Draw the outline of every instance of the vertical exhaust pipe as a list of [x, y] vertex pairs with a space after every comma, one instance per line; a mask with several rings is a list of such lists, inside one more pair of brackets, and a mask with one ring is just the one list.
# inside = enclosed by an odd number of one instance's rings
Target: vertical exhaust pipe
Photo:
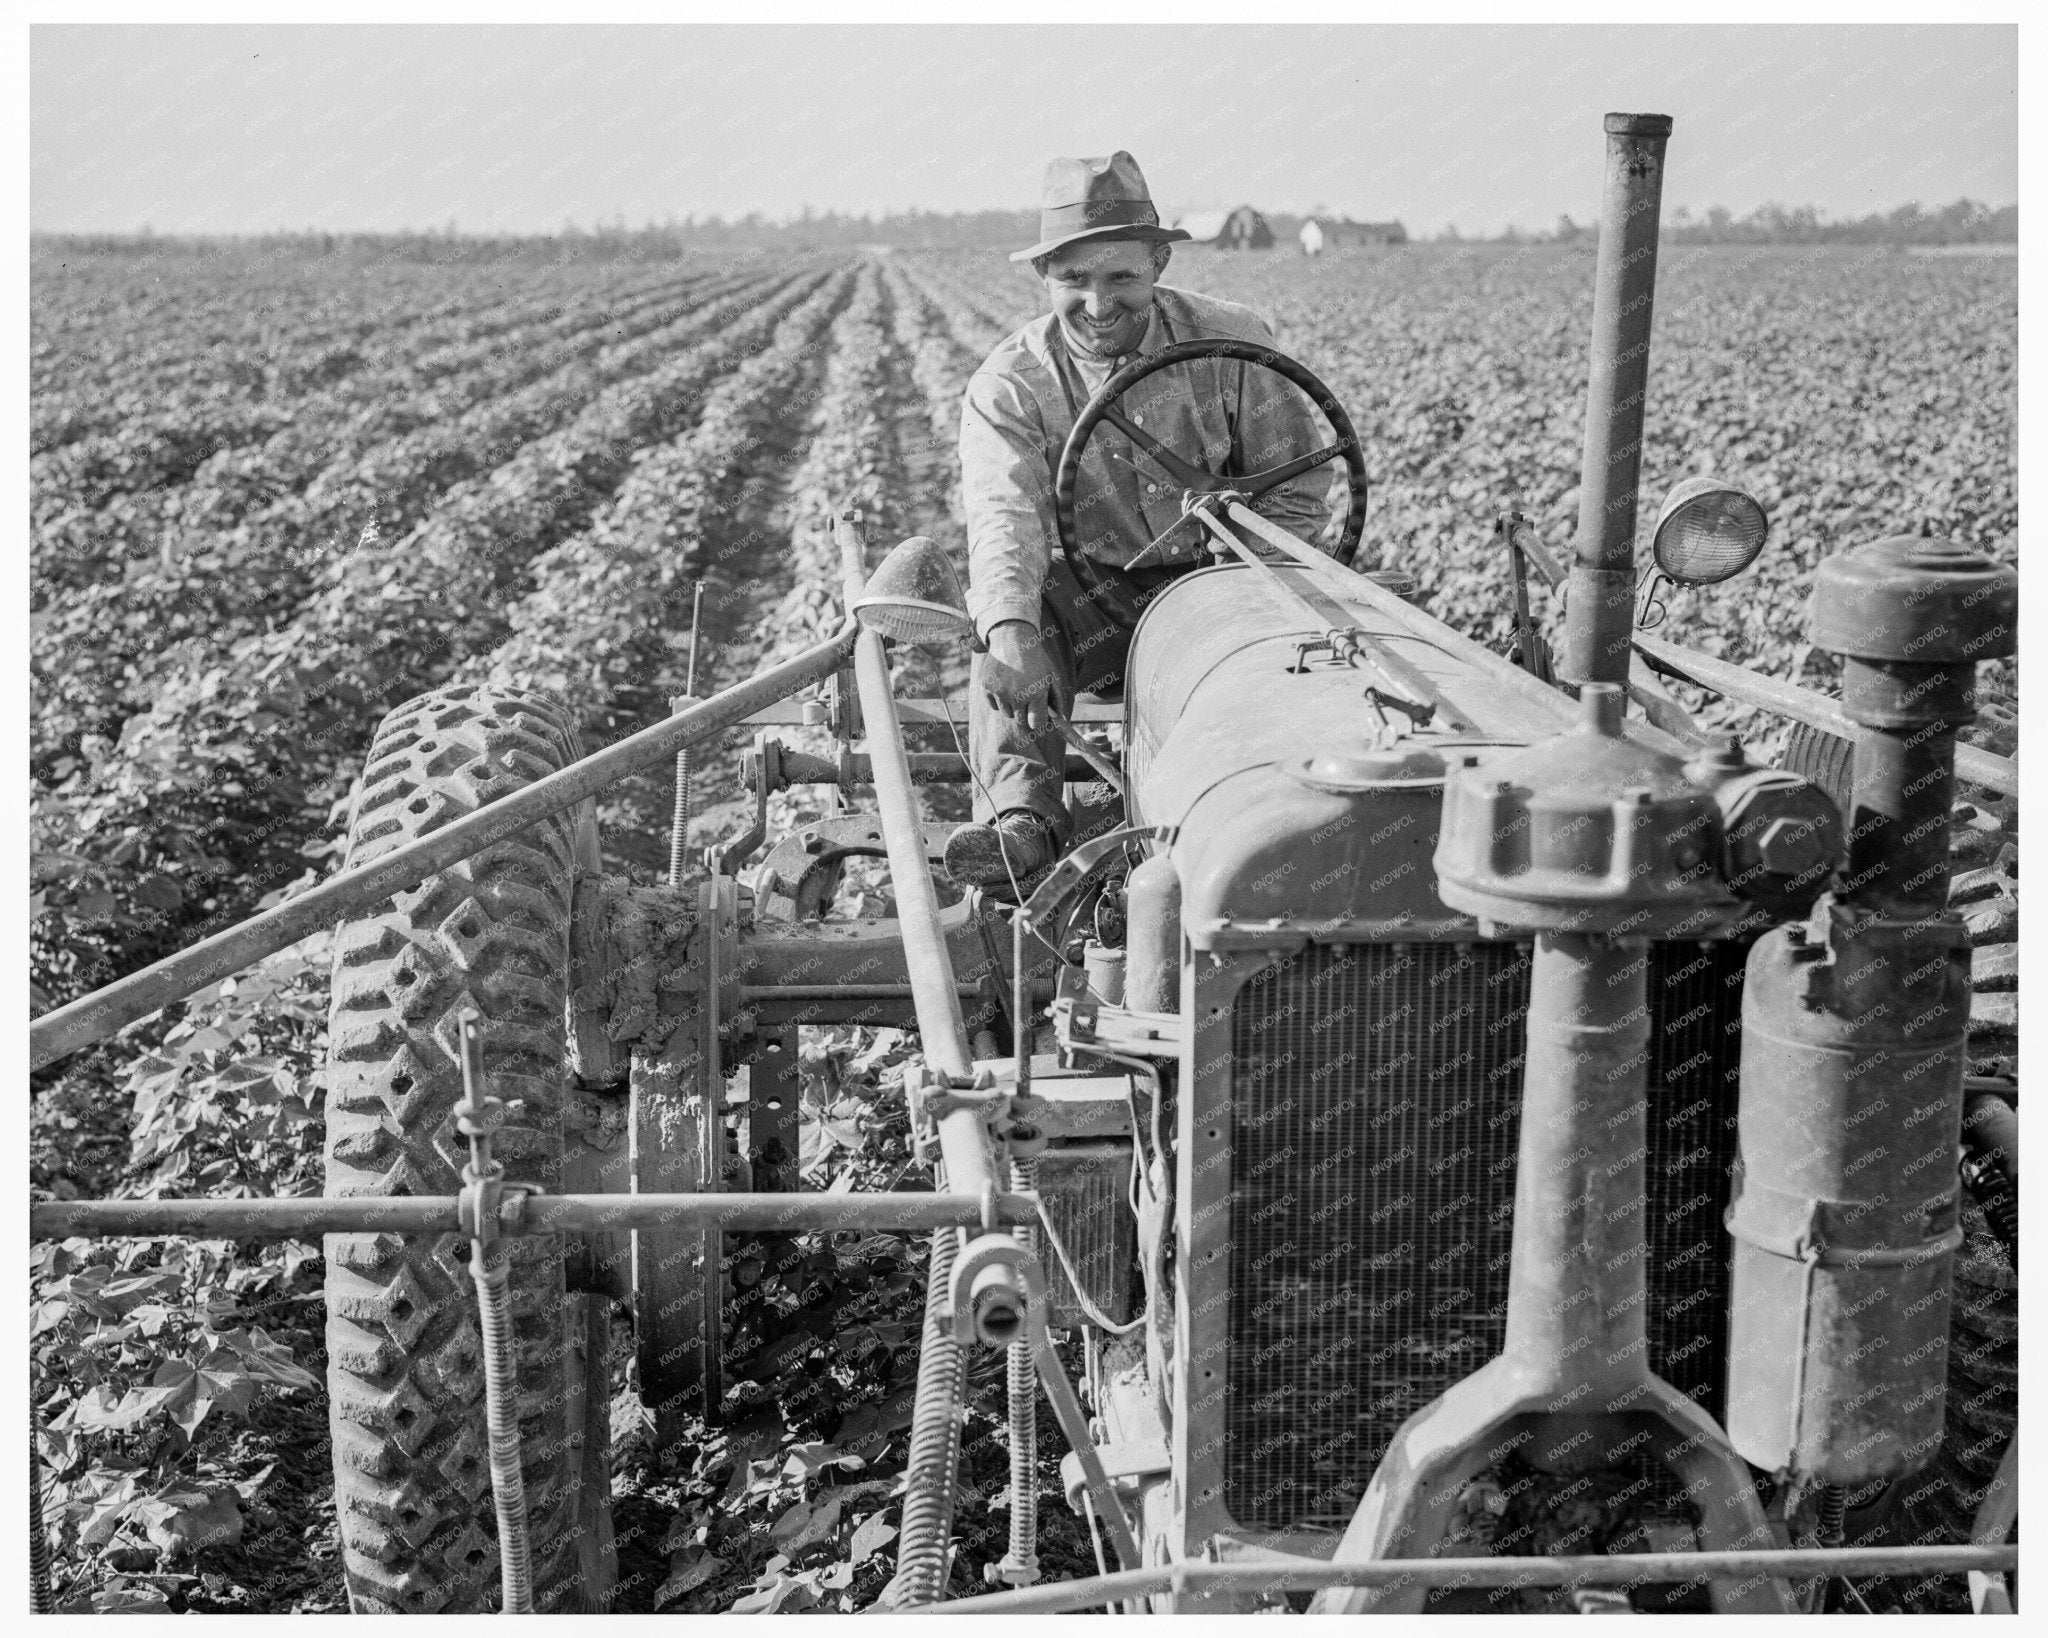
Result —
[[1665, 147], [1674, 122], [1666, 115], [1609, 113], [1604, 120], [1607, 140], [1605, 183], [1597, 257], [1590, 377], [1574, 562], [1568, 578], [1567, 621], [1558, 675], [1571, 685], [1607, 681], [1627, 686], [1635, 588], [1634, 551], [1646, 381], [1652, 321]]

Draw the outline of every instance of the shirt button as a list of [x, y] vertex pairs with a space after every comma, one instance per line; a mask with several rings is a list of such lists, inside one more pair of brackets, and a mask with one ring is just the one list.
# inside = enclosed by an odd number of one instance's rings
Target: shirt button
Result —
[[1156, 493], [1158, 487], [1156, 483], [1147, 483], [1147, 493]]
[[1140, 413], [1133, 416], [1134, 423], [1141, 426], [1144, 424], [1144, 415]]

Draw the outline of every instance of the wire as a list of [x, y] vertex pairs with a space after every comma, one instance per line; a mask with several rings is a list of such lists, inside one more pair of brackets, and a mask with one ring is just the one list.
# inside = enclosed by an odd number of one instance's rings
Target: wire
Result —
[[1090, 1321], [1112, 1335], [1123, 1336], [1138, 1331], [1145, 1324], [1143, 1315], [1130, 1322], [1119, 1324], [1107, 1318], [1091, 1299], [1081, 1283], [1080, 1277], [1072, 1259], [1054, 1226], [1044, 1199], [1036, 1196], [1038, 1217], [1057, 1260], [1069, 1283], [1078, 1305]]
[[[1049, 1211], [1042, 1197], [1037, 1197], [1037, 1214], [1051, 1248], [1073, 1291], [1077, 1304], [1092, 1322], [1112, 1335], [1123, 1336], [1137, 1331], [1144, 1323], [1143, 1316], [1124, 1325], [1110, 1320], [1091, 1299], [1084, 1287], [1074, 1262], [1052, 1221]], [[980, 778], [960, 739], [959, 730], [949, 709], [945, 714], [949, 732], [976, 788], [993, 811], [995, 806], [992, 795]], [[1062, 951], [1027, 923], [1027, 929], [1063, 966], [1068, 964]], [[1007, 856], [999, 847], [998, 851], [1001, 856], [1021, 913], [1023, 897]], [[1134, 1128], [1134, 1170], [1139, 1145]]]
[[[1089, 1320], [1112, 1335], [1123, 1336], [1139, 1330], [1145, 1322], [1143, 1316], [1122, 1325], [1108, 1319], [1088, 1295], [1073, 1261], [1053, 1224], [1044, 1200], [1041, 1195], [1037, 1200], [1037, 1211], [1049, 1244], [1075, 1296], [1077, 1303]], [[1133, 1145], [1132, 1184], [1127, 1190], [1127, 1198], [1134, 1195], [1137, 1182], [1142, 1175], [1143, 1144], [1138, 1134], [1133, 1096], [1126, 1090], [1127, 1112], [1131, 1115]], [[1156, 1097], [1157, 1081], [1149, 1064], [1106, 1052], [1097, 1055], [1136, 1069], [1152, 1078]], [[1134, 1216], [1138, 1215], [1134, 1199], [1130, 1199]], [[1152, 1198], [1148, 1182], [1146, 1186], [1147, 1198]]]
[[1671, 583], [1661, 571], [1653, 570], [1644, 587], [1638, 602], [1635, 619], [1636, 629], [1643, 631], [1654, 630], [1664, 622], [1668, 612], [1665, 602], [1659, 594], [1661, 589]]
[[[950, 734], [974, 784], [993, 814], [996, 810], [993, 795], [981, 780], [960, 737], [958, 727], [949, 710], [944, 713]], [[1006, 850], [1002, 849], [999, 842], [998, 850], [1020, 914], [1024, 901], [1024, 895], [1010, 864]], [[1026, 929], [1061, 965], [1070, 965], [1061, 949], [1051, 943], [1033, 926], [1027, 924]]]
[[[1092, 1496], [1084, 1489], [1082, 1493], [1082, 1500], [1092, 1546], [1099, 1573], [1106, 1577], [1109, 1573]], [[1105, 1613], [1116, 1614], [1114, 1606], [1106, 1602], [1103, 1606]]]

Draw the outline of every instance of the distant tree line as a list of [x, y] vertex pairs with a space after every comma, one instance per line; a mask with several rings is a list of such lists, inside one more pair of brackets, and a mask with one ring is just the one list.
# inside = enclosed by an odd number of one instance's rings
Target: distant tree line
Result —
[[[1698, 216], [1681, 206], [1665, 221], [1661, 235], [1666, 243], [1703, 244], [1808, 244], [1825, 243], [1926, 245], [2018, 242], [2018, 204], [1995, 208], [1964, 198], [1928, 211], [1916, 202], [1860, 217], [1832, 220], [1812, 205], [1788, 209], [1771, 201], [1740, 217], [1718, 204]], [[1579, 224], [1566, 214], [1549, 233], [1531, 233], [1511, 227], [1501, 238], [1510, 242], [1569, 242], [1596, 237], [1597, 225]], [[1455, 227], [1445, 236], [1456, 240]]]
[[[447, 262], [589, 260], [652, 261], [698, 252], [730, 253], [849, 249], [876, 243], [902, 248], [1014, 248], [1036, 238], [1037, 216], [1031, 211], [938, 212], [915, 209], [878, 215], [806, 211], [796, 218], [778, 222], [756, 212], [730, 220], [713, 214], [630, 228], [620, 219], [583, 228], [572, 221], [554, 235], [464, 234], [454, 222], [437, 231], [386, 233], [282, 233], [231, 237], [140, 234], [31, 235], [36, 252], [113, 256], [188, 254], [265, 258], [313, 255], [365, 260]], [[1915, 203], [1867, 216], [1834, 220], [1812, 205], [1790, 209], [1770, 202], [1740, 217], [1718, 205], [1697, 216], [1681, 206], [1664, 224], [1666, 242], [1694, 244], [1953, 244], [2017, 242], [2018, 205], [1994, 208], [1966, 198], [1929, 210]], [[1549, 232], [1509, 228], [1493, 242], [1570, 242], [1593, 237], [1597, 228], [1566, 215]], [[1274, 213], [1268, 219], [1281, 246], [1289, 245], [1302, 217]], [[1469, 243], [1453, 224], [1437, 239]]]

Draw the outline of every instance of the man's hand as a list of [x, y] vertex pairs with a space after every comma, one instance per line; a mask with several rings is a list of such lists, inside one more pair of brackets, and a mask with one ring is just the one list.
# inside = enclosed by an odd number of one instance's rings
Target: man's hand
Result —
[[988, 635], [988, 656], [982, 673], [986, 692], [992, 703], [1013, 716], [1030, 716], [1042, 710], [1050, 689], [1053, 671], [1038, 630], [1026, 620], [1006, 620], [992, 627]]

